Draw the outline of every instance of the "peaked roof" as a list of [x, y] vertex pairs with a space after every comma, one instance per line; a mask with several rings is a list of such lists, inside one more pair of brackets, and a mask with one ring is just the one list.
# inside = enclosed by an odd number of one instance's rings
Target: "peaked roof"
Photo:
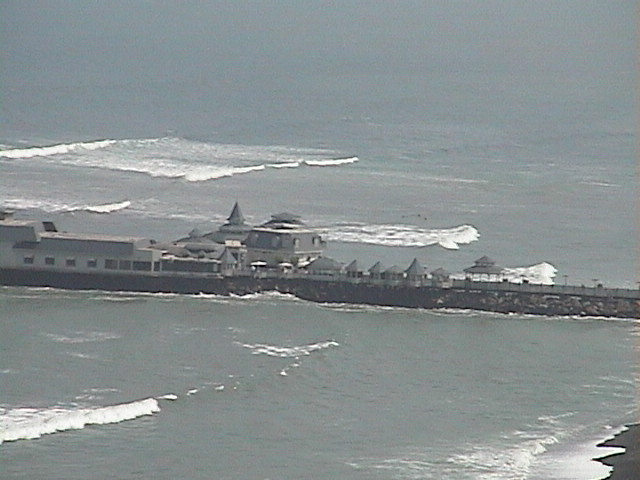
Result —
[[381, 262], [379, 261], [377, 261], [373, 266], [368, 269], [369, 273], [376, 274], [377, 274], [381, 273], [384, 269], [384, 268]]
[[433, 276], [440, 277], [446, 277], [450, 276], [450, 272], [441, 267], [440, 267], [435, 270], [431, 272], [432, 277]]
[[384, 271], [385, 274], [399, 274], [403, 273], [403, 270], [399, 267], [397, 265], [393, 265]]
[[361, 268], [360, 268], [358, 263], [357, 260], [353, 260], [352, 262], [347, 265], [346, 270], [348, 272], [357, 272], [361, 271]]
[[328, 257], [318, 257], [306, 266], [310, 270], [317, 270], [315, 271], [324, 270], [332, 270], [336, 271], [341, 269], [342, 265], [336, 261]]
[[221, 255], [217, 258], [224, 264], [234, 264], [238, 261], [237, 260], [232, 254], [230, 249], [226, 248], [225, 248]]
[[424, 275], [425, 271], [424, 267], [420, 264], [416, 257], [414, 259], [410, 265], [405, 271], [408, 275], [413, 275], [417, 276]]
[[487, 256], [483, 256], [475, 261], [475, 265], [480, 266], [491, 266], [495, 265], [496, 261]]
[[245, 223], [245, 219], [242, 213], [238, 202], [236, 201], [234, 205], [231, 213], [227, 220], [227, 225], [242, 225]]

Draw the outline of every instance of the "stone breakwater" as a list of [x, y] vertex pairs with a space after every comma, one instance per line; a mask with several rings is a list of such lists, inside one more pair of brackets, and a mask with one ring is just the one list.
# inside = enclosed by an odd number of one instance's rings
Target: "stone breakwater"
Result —
[[432, 309], [467, 309], [496, 312], [556, 316], [593, 316], [640, 319], [640, 291], [635, 289], [609, 289], [601, 287], [582, 287], [457, 280], [436, 283], [430, 279], [413, 280], [379, 280], [367, 278], [352, 278], [342, 275], [313, 275], [297, 273], [242, 273], [228, 276], [205, 274], [118, 274], [69, 272], [16, 269], [0, 269], [0, 285], [47, 287], [80, 290], [94, 290], [193, 294], [242, 295], [273, 291], [292, 295], [305, 300], [324, 303], [342, 303]]
[[442, 308], [467, 309], [505, 313], [514, 313], [553, 316], [594, 316], [628, 318], [640, 318], [640, 299], [636, 290], [577, 287], [561, 287], [461, 281], [449, 287], [399, 284], [393, 285], [364, 282], [336, 281], [297, 278], [282, 282], [276, 282], [275, 289], [283, 293], [289, 293], [303, 299], [319, 302], [346, 303], [433, 309]]

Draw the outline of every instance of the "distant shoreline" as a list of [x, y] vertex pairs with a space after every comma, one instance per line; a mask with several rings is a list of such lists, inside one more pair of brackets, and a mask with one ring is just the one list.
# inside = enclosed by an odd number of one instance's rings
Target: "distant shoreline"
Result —
[[616, 447], [625, 448], [625, 452], [616, 453], [595, 459], [605, 465], [613, 467], [613, 472], [606, 478], [610, 480], [637, 480], [640, 476], [640, 424], [628, 425], [627, 429], [616, 435], [611, 439], [599, 444], [598, 447]]

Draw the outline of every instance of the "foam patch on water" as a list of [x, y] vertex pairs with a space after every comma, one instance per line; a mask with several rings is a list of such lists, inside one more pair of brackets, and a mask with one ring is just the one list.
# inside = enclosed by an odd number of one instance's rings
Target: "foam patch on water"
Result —
[[70, 344], [80, 344], [92, 342], [102, 342], [110, 340], [114, 340], [122, 338], [122, 336], [118, 334], [108, 332], [90, 331], [85, 332], [75, 332], [71, 335], [65, 335], [49, 333], [43, 334], [55, 342]]
[[499, 447], [492, 445], [479, 445], [470, 448], [468, 452], [454, 455], [449, 458], [449, 462], [463, 466], [465, 470], [473, 474], [473, 478], [485, 480], [494, 479], [524, 480], [528, 478], [533, 463], [536, 457], [546, 452], [549, 446], [557, 443], [558, 439], [554, 436], [550, 436], [522, 441]]
[[219, 144], [196, 141], [173, 137], [161, 138], [109, 140], [64, 144], [45, 147], [38, 147], [4, 150], [0, 150], [0, 157], [20, 160], [37, 158], [42, 161], [53, 162], [57, 165], [139, 173], [155, 177], [182, 179], [189, 182], [202, 182], [272, 169], [308, 167], [337, 167], [358, 161], [358, 157], [336, 158], [336, 152], [324, 149], [300, 148], [280, 146]]
[[84, 408], [55, 407], [45, 408], [22, 408], [0, 409], [0, 443], [21, 440], [36, 439], [45, 435], [72, 430], [82, 429], [89, 425], [98, 425], [118, 423], [129, 420], [151, 415], [160, 411], [157, 400], [153, 398], [146, 399], [112, 406]]
[[303, 356], [307, 356], [316, 351], [339, 346], [338, 342], [331, 340], [328, 341], [320, 342], [307, 345], [288, 347], [263, 344], [247, 344], [237, 343], [240, 345], [251, 350], [253, 355], [258, 355], [263, 354], [268, 356], [284, 358], [293, 358]]
[[426, 229], [412, 225], [390, 224], [373, 225], [367, 224], [345, 224], [332, 227], [323, 232], [323, 236], [330, 241], [358, 243], [402, 247], [424, 247], [434, 245], [439, 245], [448, 249], [459, 249], [461, 245], [471, 243], [478, 240], [480, 235], [477, 229], [470, 225], [464, 225], [443, 229]]

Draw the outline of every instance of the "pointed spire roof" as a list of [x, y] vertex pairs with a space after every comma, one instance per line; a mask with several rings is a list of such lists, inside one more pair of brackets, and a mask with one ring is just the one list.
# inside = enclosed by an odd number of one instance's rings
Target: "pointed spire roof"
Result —
[[234, 205], [231, 213], [227, 220], [227, 225], [245, 225], [245, 219], [242, 213], [238, 202], [236, 201]]
[[417, 259], [418, 258], [414, 258], [414, 259], [410, 265], [405, 271], [408, 275], [415, 276], [420, 276], [425, 274], [425, 270], [423, 266], [421, 265]]

